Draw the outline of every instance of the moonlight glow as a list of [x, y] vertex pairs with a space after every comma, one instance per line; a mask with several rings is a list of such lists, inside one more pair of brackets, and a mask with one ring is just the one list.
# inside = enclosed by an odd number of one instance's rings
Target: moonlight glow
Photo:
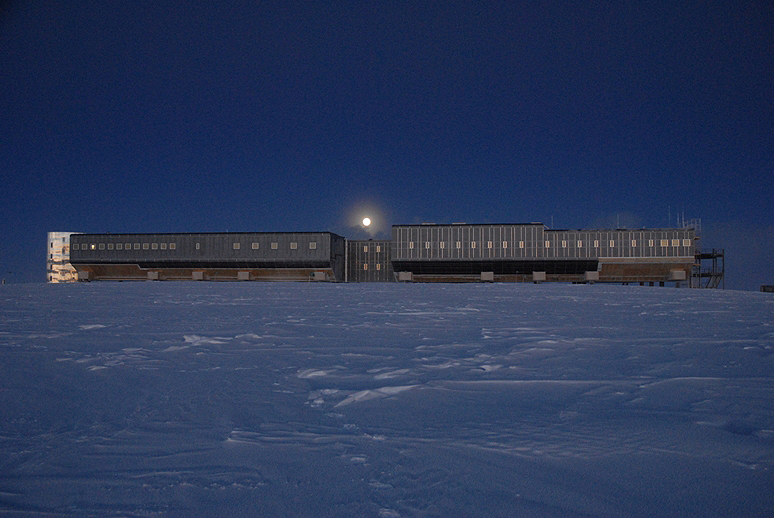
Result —
[[367, 227], [371, 224], [371, 219], [367, 217], [363, 219], [362, 224]]

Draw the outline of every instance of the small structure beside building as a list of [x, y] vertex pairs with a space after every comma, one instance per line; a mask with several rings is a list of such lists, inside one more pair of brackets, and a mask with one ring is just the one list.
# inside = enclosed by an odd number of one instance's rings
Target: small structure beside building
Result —
[[74, 232], [48, 232], [47, 249], [47, 281], [51, 283], [74, 282], [78, 280], [77, 272], [70, 262], [70, 239]]

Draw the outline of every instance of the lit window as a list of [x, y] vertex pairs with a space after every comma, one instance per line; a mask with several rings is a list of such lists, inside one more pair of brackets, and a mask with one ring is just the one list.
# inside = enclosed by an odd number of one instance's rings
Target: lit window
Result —
[[648, 242], [648, 246], [651, 247], [655, 246], [654, 245], [654, 240], [652, 239], [651, 238]]
[[413, 242], [409, 242], [409, 249], [413, 249], [414, 247], [414, 242], [412, 241]]
[[368, 264], [364, 264], [363, 266], [363, 270], [367, 270], [368, 268]]
[[610, 240], [609, 243], [609, 247], [613, 248], [614, 246], [615, 248], [615, 242], [614, 240]]
[[118, 243], [114, 246], [116, 246], [116, 250], [121, 250], [123, 249], [123, 245], [122, 243]]
[[376, 265], [376, 269], [379, 270], [380, 270], [380, 268], [381, 264], [377, 263]]
[[599, 240], [594, 240], [593, 244], [595, 249], [599, 247]]
[[135, 250], [139, 250], [140, 248], [140, 244], [138, 243], [134, 243], [133, 248]]
[[276, 242], [272, 242], [271, 245], [271, 249], [273, 250], [277, 250], [278, 248], [278, 243]]
[[294, 249], [293, 250], [297, 249], [297, 242], [291, 242], [290, 245], [290, 249]]
[[254, 251], [255, 250], [259, 249], [259, 243], [257, 242], [252, 242], [251, 247]]
[[114, 250], [114, 244], [112, 243], [108, 243], [107, 248], [109, 250]]
[[507, 249], [508, 247], [508, 245], [507, 241], [503, 241], [502, 244], [502, 248]]
[[550, 241], [545, 241], [545, 248], [550, 248]]
[[309, 245], [309, 249], [313, 249], [312, 250], [317, 248], [317, 243], [315, 242], [310, 242]]
[[368, 246], [366, 245], [364, 245], [363, 250], [364, 253], [367, 253], [368, 251]]
[[458, 241], [456, 243], [456, 248], [459, 249], [461, 248], [461, 243], [462, 242]]
[[149, 248], [149, 243], [143, 243], [142, 245], [142, 249], [144, 250], [148, 250]]
[[380, 253], [380, 245], [377, 245], [376, 248], [376, 252], [379, 253]]
[[637, 245], [637, 241], [636, 240], [632, 240], [631, 242], [631, 246], [634, 247], [638, 246]]
[[[162, 250], [166, 250], [167, 248], [167, 243], [161, 243], [160, 245], [160, 249]], [[198, 245], [198, 243], [196, 244]], [[198, 246], [196, 247], [198, 248]]]
[[425, 242], [425, 247], [426, 249], [430, 249], [430, 242]]
[[169, 249], [171, 250], [175, 250], [176, 248], [176, 243], [172, 242], [174, 243], [169, 243]]
[[691, 245], [691, 243], [690, 239], [683, 239], [683, 246], [686, 247], [687, 247]]
[[241, 243], [237, 242], [234, 242], [233, 245], [233, 249], [235, 250], [239, 250], [241, 247]]
[[476, 247], [476, 242], [474, 241], [472, 242], [471, 243], [471, 248], [475, 249]]
[[153, 250], [157, 250], [158, 248], [158, 243], [152, 243], [151, 248]]
[[96, 244], [91, 244], [90, 249], [92, 250], [96, 250]]
[[523, 241], [519, 241], [519, 248], [522, 249], [525, 247], [525, 242]]
[[669, 241], [666, 239], [661, 239], [660, 242], [660, 246], [662, 247], [666, 247], [669, 245]]
[[494, 246], [493, 245], [492, 241], [488, 241], [487, 244], [488, 249], [490, 249]]
[[577, 241], [577, 246], [578, 248], [582, 248], [583, 246], [583, 242], [580, 240]]
[[439, 244], [440, 248], [443, 249], [445, 248], [445, 242], [441, 241]]
[[567, 242], [566, 240], [562, 240], [561, 244], [562, 248], [566, 248], [567, 246]]
[[679, 246], [680, 244], [680, 240], [678, 239], [672, 239], [672, 246], [675, 247]]

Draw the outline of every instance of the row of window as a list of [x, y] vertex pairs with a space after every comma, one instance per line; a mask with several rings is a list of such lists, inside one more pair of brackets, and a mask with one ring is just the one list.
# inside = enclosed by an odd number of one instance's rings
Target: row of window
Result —
[[[381, 269], [381, 264], [377, 263], [375, 266], [376, 271]], [[368, 264], [363, 264], [363, 270], [368, 270]]]
[[[92, 250], [149, 250], [176, 250], [176, 243], [114, 243], [84, 244], [80, 245], [76, 243], [72, 245], [72, 249], [85, 251]], [[258, 250], [261, 245], [257, 242], [253, 242], [250, 247], [254, 250]], [[278, 242], [272, 242], [270, 246], [272, 250], [276, 250], [280, 247]], [[317, 242], [309, 242], [309, 250], [315, 250], [317, 247]], [[294, 250], [298, 249], [298, 242], [290, 242], [290, 249]], [[241, 249], [241, 243], [233, 242], [233, 249], [237, 250]], [[195, 243], [196, 251], [201, 248], [200, 243]]]
[[[658, 244], [662, 247], [670, 247], [670, 239], [661, 239]], [[671, 247], [677, 247], [681, 246], [681, 239], [671, 239]], [[691, 239], [682, 239], [682, 246], [687, 247], [691, 245]], [[593, 240], [593, 248], [599, 248], [600, 244], [600, 240]], [[569, 242], [562, 239], [561, 244], [561, 248], [567, 248]], [[655, 240], [652, 239], [648, 240], [648, 247], [655, 247]], [[493, 249], [493, 241], [487, 241], [487, 249]], [[502, 249], [508, 249], [508, 241], [502, 241]], [[518, 245], [520, 249], [525, 248], [525, 241], [519, 241]], [[576, 242], [577, 248], [582, 248], [584, 242], [580, 240]], [[613, 248], [616, 244], [615, 240], [609, 240], [609, 247]], [[445, 249], [446, 243], [442, 241], [438, 244], [440, 249]], [[631, 247], [638, 247], [637, 240], [631, 240]], [[425, 241], [425, 249], [431, 249], [431, 242]], [[552, 243], [551, 241], [545, 241], [545, 248], [550, 248]], [[460, 241], [456, 241], [456, 248], [459, 249], [463, 246]], [[477, 244], [474, 240], [470, 244], [471, 248], [475, 249]], [[409, 242], [409, 249], [414, 249], [414, 241]], [[364, 247], [364, 251], [367, 251], [367, 247]]]
[[[368, 245], [364, 245], [363, 248], [363, 252], [367, 253], [369, 250], [369, 249]], [[381, 247], [380, 245], [376, 245], [375, 250], [377, 253], [381, 252]]]

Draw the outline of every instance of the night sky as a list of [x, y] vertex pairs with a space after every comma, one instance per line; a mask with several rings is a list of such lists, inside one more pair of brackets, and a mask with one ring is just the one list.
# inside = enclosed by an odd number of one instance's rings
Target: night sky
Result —
[[5, 282], [44, 282], [47, 232], [332, 231], [353, 239], [369, 235], [356, 222], [367, 214], [375, 221], [370, 235], [388, 237], [390, 224], [429, 222], [503, 223], [541, 221], [554, 228], [675, 226], [679, 217], [702, 219], [703, 246], [726, 247], [727, 288], [750, 289], [774, 282], [774, 5], [771, 1], [593, 2], [534, 1], [470, 2], [124, 1], [59, 2], [30, 0], [0, 3], [0, 163], [2, 167], [0, 266]]

